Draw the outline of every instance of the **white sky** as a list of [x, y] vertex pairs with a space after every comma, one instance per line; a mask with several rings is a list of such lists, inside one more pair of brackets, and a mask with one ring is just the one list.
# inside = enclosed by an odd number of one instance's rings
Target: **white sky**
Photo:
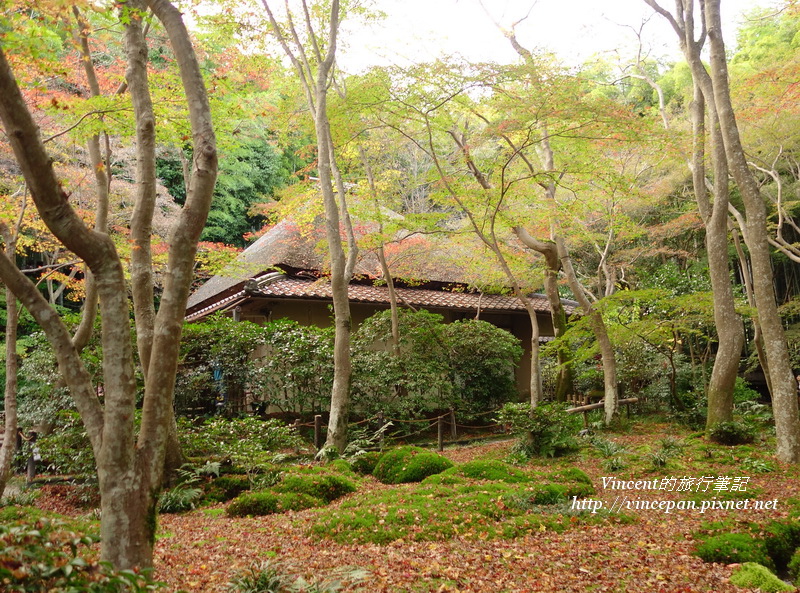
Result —
[[[346, 71], [359, 70], [373, 64], [383, 65], [433, 59], [444, 53], [458, 53], [472, 61], [512, 62], [517, 57], [476, 0], [376, 0], [387, 15], [386, 21], [372, 27], [343, 33], [351, 48], [338, 60]], [[651, 16], [642, 33], [653, 56], [678, 56], [677, 37], [663, 18], [657, 15], [641, 0], [484, 0], [485, 6], [502, 25], [507, 26], [530, 13], [527, 19], [517, 27], [518, 39], [528, 48], [538, 47], [554, 51], [568, 64], [577, 65], [596, 53], [620, 51], [627, 56], [632, 56], [637, 42], [631, 26], [637, 28]], [[724, 38], [729, 49], [735, 47], [735, 31], [743, 13], [757, 6], [772, 5], [771, 0], [722, 0], [721, 10], [725, 25]], [[672, 0], [662, 0], [662, 5], [669, 9], [674, 7]]]

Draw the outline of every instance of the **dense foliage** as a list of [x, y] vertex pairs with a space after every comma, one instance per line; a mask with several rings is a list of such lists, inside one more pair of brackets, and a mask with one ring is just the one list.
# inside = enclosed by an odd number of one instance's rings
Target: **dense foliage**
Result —
[[0, 524], [0, 582], [7, 593], [67, 593], [71, 592], [104, 593], [133, 593], [158, 590], [162, 587], [147, 575], [130, 571], [116, 571], [107, 565], [85, 558], [91, 555], [91, 546], [96, 542], [96, 538], [71, 532], [56, 523], [45, 520], [40, 520], [33, 525], [17, 524]]
[[513, 371], [523, 352], [518, 340], [508, 332], [483, 321], [467, 320], [445, 325], [442, 316], [421, 310], [414, 312], [402, 308], [399, 312], [400, 344], [392, 344], [390, 311], [379, 312], [368, 319], [357, 329], [353, 343], [353, 399], [355, 407], [367, 414], [383, 413], [387, 417], [416, 417], [428, 412], [451, 408], [466, 416], [491, 409], [517, 396]]
[[516, 404], [508, 403], [497, 413], [497, 421], [519, 438], [515, 451], [525, 457], [539, 456], [544, 457], [553, 457], [565, 454], [581, 447], [577, 437], [582, 425], [582, 419], [576, 414], [567, 414], [565, 405], [556, 403], [540, 405], [532, 408], [527, 404]]

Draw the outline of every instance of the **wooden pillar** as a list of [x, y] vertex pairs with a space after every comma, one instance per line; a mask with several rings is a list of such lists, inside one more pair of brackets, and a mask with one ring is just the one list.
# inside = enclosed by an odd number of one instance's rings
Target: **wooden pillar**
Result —
[[319, 451], [322, 447], [322, 437], [321, 439], [322, 431], [322, 416], [318, 414], [314, 416], [314, 444], [315, 448]]

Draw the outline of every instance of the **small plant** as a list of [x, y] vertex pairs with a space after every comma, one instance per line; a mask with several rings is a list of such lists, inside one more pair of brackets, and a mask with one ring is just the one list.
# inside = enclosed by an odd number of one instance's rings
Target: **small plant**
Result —
[[755, 440], [756, 432], [752, 426], [741, 422], [733, 421], [721, 422], [713, 426], [709, 431], [709, 436], [713, 441], [723, 445], [732, 446], [751, 443]]
[[371, 431], [368, 427], [353, 430], [351, 437], [342, 455], [344, 457], [350, 460], [367, 452], [372, 450], [379, 449], [387, 431], [393, 426], [393, 422], [387, 422], [375, 431]]
[[751, 473], [770, 473], [776, 471], [775, 464], [768, 460], [764, 460], [752, 457], [746, 457], [741, 462], [741, 467], [747, 470]]
[[[203, 490], [199, 487], [200, 475], [208, 472], [208, 467], [204, 466], [199, 469], [193, 467], [187, 464], [178, 470], [178, 481], [177, 485], [170, 489], [161, 493], [158, 502], [158, 509], [160, 513], [179, 513], [193, 510], [203, 495]], [[216, 468], [217, 474], [220, 469], [217, 464]]]
[[730, 564], [735, 563], [754, 562], [774, 569], [774, 563], [768, 554], [764, 542], [749, 534], [737, 533], [726, 533], [721, 535], [711, 536], [697, 546], [695, 554], [706, 562], [714, 562]]
[[735, 568], [731, 575], [730, 582], [736, 586], [751, 589], [757, 589], [764, 593], [788, 592], [796, 590], [795, 588], [782, 581], [767, 568], [757, 563], [751, 562], [746, 562], [740, 566]]
[[532, 409], [528, 404], [520, 404], [508, 403], [501, 408], [497, 416], [497, 422], [510, 428], [511, 432], [520, 438], [515, 449], [528, 457], [536, 456], [545, 457], [555, 457], [580, 448], [581, 444], [577, 437], [581, 426], [581, 420], [574, 415], [567, 413], [565, 405], [552, 403], [540, 405]]
[[39, 496], [40, 492], [36, 490], [23, 490], [7, 496], [0, 497], [0, 508], [4, 507], [25, 506], [32, 506], [35, 501]]
[[295, 577], [288, 574], [280, 565], [268, 561], [258, 565], [254, 565], [236, 574], [228, 586], [229, 593], [336, 593], [343, 589], [345, 585], [357, 583], [365, 578], [366, 572], [358, 569], [350, 570], [340, 570], [331, 577], [323, 581], [315, 580], [309, 582], [302, 577]]
[[88, 550], [97, 541], [89, 536], [79, 536], [63, 528], [60, 524], [45, 520], [40, 520], [31, 525], [0, 525], [0, 580], [6, 593], [24, 593], [77, 592], [90, 591], [96, 593], [132, 593], [158, 590], [164, 585], [151, 580], [149, 573], [139, 574], [132, 571], [115, 571], [109, 565], [84, 559], [79, 553]]
[[253, 565], [239, 572], [233, 577], [228, 585], [228, 591], [232, 593], [281, 593], [287, 590], [290, 583], [289, 579], [271, 562], [266, 562], [259, 565]]
[[591, 440], [592, 445], [604, 458], [609, 458], [622, 455], [628, 452], [625, 447], [613, 441], [597, 437], [596, 437]]
[[625, 469], [628, 465], [626, 461], [623, 457], [618, 456], [606, 459], [603, 463], [603, 468], [607, 471], [614, 472], [619, 471]]
[[373, 472], [374, 476], [380, 481], [386, 484], [395, 484], [421, 481], [428, 476], [437, 474], [453, 466], [448, 459], [434, 452], [419, 447], [405, 446], [386, 452], [379, 460]]
[[651, 452], [647, 454], [647, 458], [654, 469], [663, 468], [667, 466], [672, 456], [669, 452], [663, 449], [659, 449], [659, 450]]
[[680, 454], [687, 445], [682, 440], [672, 436], [667, 436], [659, 440], [661, 450], [673, 456]]

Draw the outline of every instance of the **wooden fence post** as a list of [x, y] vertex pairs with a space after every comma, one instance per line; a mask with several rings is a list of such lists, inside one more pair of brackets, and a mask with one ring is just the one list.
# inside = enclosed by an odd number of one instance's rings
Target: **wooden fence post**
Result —
[[457, 439], [457, 432], [455, 412], [453, 408], [451, 408], [450, 411], [451, 434], [453, 440]]
[[444, 416], [439, 416], [437, 420], [438, 436], [438, 451], [442, 452], [444, 448]]
[[322, 415], [314, 415], [314, 444], [315, 448], [319, 451], [322, 447], [321, 431], [322, 427]]

